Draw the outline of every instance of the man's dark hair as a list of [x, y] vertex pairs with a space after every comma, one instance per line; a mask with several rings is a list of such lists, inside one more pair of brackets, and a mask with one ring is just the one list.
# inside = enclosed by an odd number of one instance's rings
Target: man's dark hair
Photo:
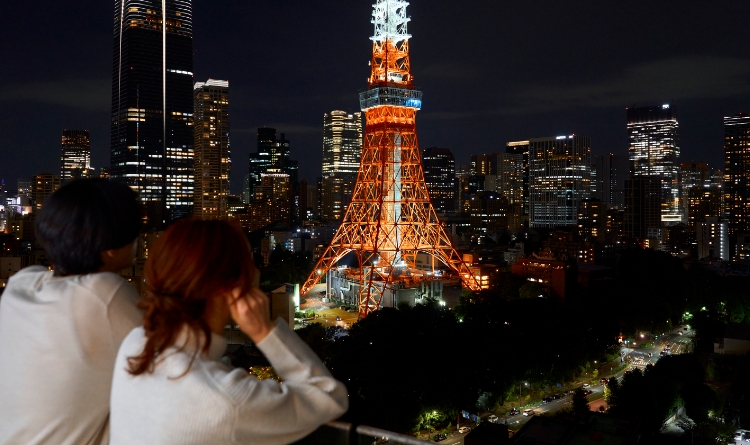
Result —
[[136, 192], [124, 184], [109, 180], [96, 178], [75, 180], [63, 186], [45, 199], [35, 223], [36, 236], [41, 242], [55, 267], [55, 275], [61, 276], [96, 272], [103, 264], [100, 256], [102, 251], [124, 247], [133, 242], [141, 231], [141, 206]]

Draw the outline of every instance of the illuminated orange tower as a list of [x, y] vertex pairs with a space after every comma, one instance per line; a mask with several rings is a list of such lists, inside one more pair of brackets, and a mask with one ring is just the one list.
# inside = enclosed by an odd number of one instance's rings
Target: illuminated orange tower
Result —
[[372, 21], [375, 29], [368, 91], [360, 93], [360, 105], [366, 116], [366, 127], [360, 166], [352, 197], [340, 227], [301, 290], [302, 295], [307, 294], [323, 275], [348, 253], [355, 252], [359, 266], [359, 313], [360, 319], [378, 309], [384, 292], [392, 288], [407, 268], [414, 268], [417, 252], [425, 252], [437, 258], [462, 280], [465, 286], [473, 290], [480, 289], [477, 280], [452, 246], [449, 237], [439, 222], [431, 202], [424, 178], [416, 131], [416, 112], [421, 108], [422, 92], [414, 88], [409, 59], [407, 24], [410, 20], [406, 15], [407, 0], [376, 0]]

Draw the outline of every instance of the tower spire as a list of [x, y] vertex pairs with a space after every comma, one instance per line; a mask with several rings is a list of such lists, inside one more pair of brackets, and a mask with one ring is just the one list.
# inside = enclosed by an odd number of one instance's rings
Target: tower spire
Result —
[[417, 252], [427, 253], [441, 262], [470, 289], [479, 290], [479, 284], [471, 271], [451, 245], [450, 239], [438, 219], [426, 186], [418, 147], [415, 116], [422, 104], [422, 92], [413, 86], [409, 60], [407, 24], [410, 20], [406, 15], [407, 0], [376, 0], [371, 21], [375, 27], [369, 88], [360, 94], [360, 105], [366, 116], [366, 128], [360, 165], [354, 191], [341, 225], [300, 292], [303, 296], [342, 258], [353, 251], [357, 259], [358, 268], [355, 274], [359, 282], [358, 299], [360, 319], [378, 309], [385, 295], [392, 299], [399, 286], [415, 267]]

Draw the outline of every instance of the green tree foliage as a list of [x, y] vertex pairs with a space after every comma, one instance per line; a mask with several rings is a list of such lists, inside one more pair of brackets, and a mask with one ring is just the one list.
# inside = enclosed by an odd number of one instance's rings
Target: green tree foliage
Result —
[[709, 411], [719, 411], [720, 404], [716, 395], [709, 387], [704, 384], [705, 372], [698, 358], [690, 353], [663, 357], [653, 366], [647, 367], [646, 372], [642, 373], [637, 369], [625, 375], [620, 386], [610, 384], [610, 408], [609, 412], [613, 415], [633, 420], [640, 419], [643, 433], [647, 435], [657, 434], [666, 419], [680, 406], [684, 405], [687, 413], [699, 424], [709, 421]]
[[590, 414], [590, 410], [586, 396], [581, 388], [579, 388], [573, 393], [572, 406], [572, 413], [580, 419], [586, 419]]
[[543, 297], [546, 293], [543, 288], [539, 283], [533, 282], [528, 282], [519, 288], [519, 294], [520, 298], [538, 298]]
[[308, 252], [299, 252], [293, 253], [288, 250], [281, 244], [277, 244], [269, 256], [269, 261], [267, 266], [261, 269], [261, 276], [262, 284], [267, 285], [281, 285], [285, 283], [297, 283], [304, 282], [313, 266], [312, 261], [312, 255]]

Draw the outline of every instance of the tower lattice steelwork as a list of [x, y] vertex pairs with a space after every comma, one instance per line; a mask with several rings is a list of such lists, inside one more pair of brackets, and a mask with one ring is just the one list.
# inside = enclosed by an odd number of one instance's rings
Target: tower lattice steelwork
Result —
[[304, 285], [301, 294], [305, 295], [320, 278], [342, 258], [350, 252], [355, 252], [359, 266], [359, 313], [360, 319], [378, 309], [384, 292], [388, 289], [393, 290], [393, 285], [408, 268], [414, 268], [417, 252], [424, 252], [434, 256], [460, 277], [466, 286], [474, 291], [480, 289], [477, 280], [452, 246], [449, 237], [438, 220], [426, 187], [417, 140], [415, 116], [421, 107], [422, 93], [414, 87], [410, 69], [407, 24], [411, 20], [406, 15], [407, 0], [376, 0], [372, 21], [375, 29], [368, 91], [360, 93], [360, 105], [366, 116], [366, 127], [360, 166], [352, 197], [340, 227]]

